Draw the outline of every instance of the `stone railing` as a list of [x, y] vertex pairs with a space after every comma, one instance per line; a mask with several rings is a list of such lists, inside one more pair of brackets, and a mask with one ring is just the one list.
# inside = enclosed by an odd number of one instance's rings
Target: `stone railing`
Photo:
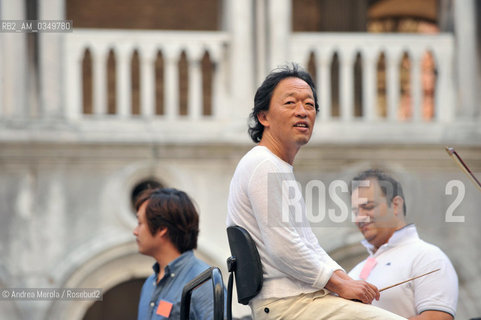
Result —
[[453, 38], [451, 34], [429, 35], [347, 33], [346, 33], [295, 33], [290, 37], [291, 59], [302, 63], [315, 73], [320, 105], [320, 118], [325, 121], [337, 120], [348, 123], [356, 118], [361, 121], [384, 120], [391, 122], [407, 121], [414, 122], [449, 122], [455, 117], [455, 91], [453, 83]]
[[[220, 32], [144, 31], [121, 30], [77, 29], [65, 37], [66, 97], [66, 115], [68, 119], [107, 119], [116, 118], [127, 119], [135, 116], [164, 118], [170, 120], [174, 120], [180, 117], [197, 120], [205, 116], [212, 118], [220, 117], [219, 106], [224, 97], [226, 90], [222, 87], [226, 82], [226, 73], [228, 41], [227, 34]], [[138, 105], [134, 109], [133, 96], [133, 64], [135, 58], [137, 65], [137, 85]], [[207, 56], [210, 78], [206, 80], [202, 65]], [[182, 113], [180, 109], [181, 95], [185, 91], [187, 96]], [[181, 78], [179, 64], [182, 59], [185, 63], [184, 78]], [[207, 112], [202, 104], [208, 94], [209, 107]], [[159, 89], [158, 78], [163, 80]], [[163, 92], [159, 103], [159, 90]], [[159, 110], [158, 105], [164, 106]]]
[[[62, 99], [62, 120], [75, 125], [78, 139], [135, 141], [206, 142], [219, 141], [244, 143], [249, 140], [246, 133], [246, 124], [254, 92], [236, 89], [247, 81], [248, 87], [254, 88], [254, 79], [233, 72], [233, 67], [243, 66], [255, 70], [255, 61], [233, 61], [232, 45], [235, 41], [228, 32], [210, 32], [77, 29], [62, 38], [62, 83], [59, 88]], [[429, 35], [344, 33], [292, 33], [289, 38], [288, 60], [300, 63], [312, 73], [316, 81], [320, 108], [313, 140], [322, 143], [379, 143], [436, 143], [471, 135], [476, 124], [461, 122], [457, 114], [457, 93], [454, 83], [453, 61], [454, 51], [453, 35], [447, 34]], [[10, 135], [17, 137], [19, 132], [13, 130]]]

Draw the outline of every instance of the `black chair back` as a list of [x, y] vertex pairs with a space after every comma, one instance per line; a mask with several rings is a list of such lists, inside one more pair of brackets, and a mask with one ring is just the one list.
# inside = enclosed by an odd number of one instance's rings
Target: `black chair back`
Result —
[[[249, 234], [244, 228], [237, 226], [232, 226], [227, 228], [227, 232], [231, 255], [227, 260], [228, 270], [230, 273], [228, 283], [226, 307], [226, 320], [232, 320], [232, 296], [234, 275], [235, 278], [238, 302], [245, 305], [261, 291], [263, 280], [263, 276], [261, 260], [254, 241]], [[211, 267], [185, 285], [182, 294], [181, 302], [180, 319], [185, 320], [189, 318], [192, 291], [199, 286], [211, 278], [214, 292], [214, 320], [218, 320], [223, 319], [224, 305], [224, 286], [220, 270], [216, 267]]]
[[221, 320], [225, 318], [223, 317], [224, 311], [224, 285], [221, 272], [217, 267], [211, 267], [206, 270], [188, 283], [184, 286], [181, 299], [180, 318], [182, 320], [188, 320], [189, 318], [191, 297], [193, 290], [208, 280], [212, 279], [212, 283], [214, 294], [214, 302], [213, 306], [214, 310], [214, 320]]
[[231, 319], [232, 289], [233, 283], [233, 273], [235, 278], [238, 300], [238, 302], [246, 306], [251, 299], [255, 297], [261, 290], [263, 281], [263, 276], [261, 260], [254, 241], [246, 230], [239, 226], [232, 226], [227, 228], [228, 239], [231, 252], [231, 257], [227, 259], [228, 269], [230, 273], [227, 294], [227, 319]]

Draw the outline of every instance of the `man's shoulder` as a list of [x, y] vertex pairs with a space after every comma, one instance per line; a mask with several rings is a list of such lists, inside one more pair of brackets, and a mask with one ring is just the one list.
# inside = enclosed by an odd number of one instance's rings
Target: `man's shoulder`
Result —
[[292, 171], [290, 166], [284, 162], [265, 147], [263, 146], [255, 146], [242, 157], [237, 167], [238, 170], [246, 170], [250, 172], [263, 167], [263, 171], [284, 172], [288, 172]]
[[404, 232], [401, 237], [397, 238], [393, 247], [395, 251], [409, 251], [413, 255], [421, 255], [432, 254], [437, 255], [441, 254], [444, 255], [443, 251], [439, 247], [434, 244], [423, 239], [418, 233], [416, 226], [413, 224], [409, 224], [404, 228], [400, 231]]
[[186, 275], [182, 278], [184, 278], [188, 281], [189, 281], [196, 277], [204, 271], [210, 267], [206, 262], [198, 258], [194, 255], [192, 251], [189, 251], [185, 253], [185, 258], [182, 263], [184, 264], [180, 272], [181, 272]]
[[436, 245], [423, 239], [419, 238], [417, 240], [409, 244], [413, 247], [425, 253], [440, 254], [444, 254], [442, 250]]
[[442, 249], [432, 243], [426, 241], [422, 239], [417, 239], [416, 241], [410, 242], [406, 249], [408, 250], [412, 258], [413, 263], [418, 263], [440, 261], [450, 262], [450, 259]]
[[[193, 254], [189, 272], [189, 276], [186, 280], [186, 282], [193, 280], [195, 278], [211, 266], [194, 255]], [[194, 290], [192, 298], [194, 301], [194, 303], [200, 299], [204, 303], [207, 301], [211, 302], [213, 298], [211, 297], [212, 293], [212, 285], [207, 281], [200, 286]]]
[[239, 164], [248, 165], [254, 165], [258, 163], [263, 160], [271, 158], [271, 156], [268, 150], [264, 147], [258, 146], [256, 146], [251, 149], [243, 156], [239, 162]]
[[210, 267], [210, 265], [205, 262], [194, 255], [193, 258], [193, 260], [192, 269], [198, 272], [199, 274], [204, 271]]

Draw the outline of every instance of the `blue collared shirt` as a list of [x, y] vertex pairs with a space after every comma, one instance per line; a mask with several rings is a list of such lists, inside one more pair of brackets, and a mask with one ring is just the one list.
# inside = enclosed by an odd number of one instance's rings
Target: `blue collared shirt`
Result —
[[[165, 267], [165, 272], [163, 278], [157, 283], [157, 277], [160, 270], [158, 263], [153, 264], [154, 273], [147, 278], [142, 288], [138, 310], [138, 320], [155, 319], [155, 320], [166, 319], [180, 319], [180, 306], [183, 287], [189, 282], [209, 267], [209, 265], [194, 256], [193, 251], [186, 251], [180, 256]], [[193, 291], [192, 295], [189, 319], [213, 319], [213, 290], [209, 280], [198, 288]], [[168, 305], [172, 304], [172, 308], [169, 313], [168, 317], [157, 314], [160, 302], [169, 309]]]

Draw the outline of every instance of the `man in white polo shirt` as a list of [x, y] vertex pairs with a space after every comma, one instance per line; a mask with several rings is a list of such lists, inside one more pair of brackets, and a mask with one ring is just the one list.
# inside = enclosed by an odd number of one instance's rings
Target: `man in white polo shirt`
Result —
[[439, 248], [420, 239], [414, 225], [405, 223], [406, 206], [401, 185], [391, 177], [378, 170], [367, 170], [352, 180], [352, 205], [353, 211], [356, 215], [356, 225], [362, 233], [365, 239], [362, 243], [370, 254], [368, 258], [357, 265], [349, 274], [352, 278], [366, 281], [373, 284], [380, 289], [434, 270], [440, 270], [402, 285], [401, 285], [382, 291], [378, 301], [374, 300], [372, 304], [407, 318], [419, 320], [424, 319], [451, 320], [455, 317], [458, 294], [458, 281], [456, 273], [449, 259]]

